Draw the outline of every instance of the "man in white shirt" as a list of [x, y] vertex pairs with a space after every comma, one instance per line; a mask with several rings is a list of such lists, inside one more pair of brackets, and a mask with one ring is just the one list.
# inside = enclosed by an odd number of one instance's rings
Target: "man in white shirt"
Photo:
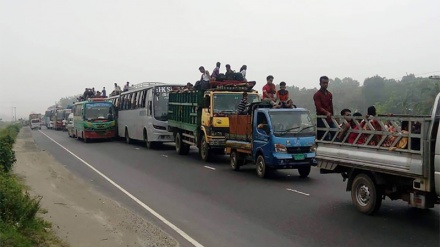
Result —
[[124, 91], [123, 89], [124, 92], [129, 91], [129, 83], [128, 81], [124, 87]]

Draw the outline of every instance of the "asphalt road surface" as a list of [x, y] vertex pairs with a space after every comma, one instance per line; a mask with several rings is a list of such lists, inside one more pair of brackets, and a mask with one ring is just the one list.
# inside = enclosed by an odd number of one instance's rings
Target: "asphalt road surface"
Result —
[[[194, 246], [188, 239], [205, 246], [374, 246], [440, 246], [439, 225], [440, 213], [439, 206], [429, 210], [422, 210], [411, 208], [403, 201], [385, 200], [379, 212], [374, 216], [367, 216], [358, 212], [352, 204], [350, 193], [345, 191], [345, 184], [340, 176], [335, 174], [320, 175], [318, 169], [313, 169], [309, 178], [301, 179], [295, 170], [278, 171], [268, 179], [257, 178], [253, 165], [245, 166], [238, 173], [230, 169], [228, 156], [219, 156], [214, 162], [206, 163], [200, 160], [196, 150], [192, 150], [188, 156], [177, 156], [173, 145], [165, 145], [157, 150], [148, 150], [140, 144], [129, 145], [118, 141], [102, 141], [87, 143], [68, 137], [66, 132], [44, 130], [32, 132], [37, 145], [51, 153], [57, 160], [77, 175], [93, 184], [97, 189], [110, 196], [121, 204], [156, 224], [177, 239], [182, 246]], [[167, 223], [165, 223], [139, 204], [145, 204], [180, 230], [180, 234]], [[111, 180], [113, 184], [106, 180], [89, 166], [93, 167]], [[137, 199], [130, 198], [128, 193]], [[121, 192], [121, 187], [126, 193]]]

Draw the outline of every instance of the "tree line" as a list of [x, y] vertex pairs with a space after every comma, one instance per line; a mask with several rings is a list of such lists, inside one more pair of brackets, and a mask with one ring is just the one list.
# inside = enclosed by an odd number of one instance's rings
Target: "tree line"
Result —
[[[426, 115], [430, 114], [436, 96], [440, 91], [440, 80], [431, 79], [427, 77], [417, 77], [413, 74], [403, 76], [401, 80], [389, 79], [376, 75], [365, 79], [362, 85], [358, 81], [348, 77], [341, 79], [337, 77], [330, 80], [328, 89], [333, 95], [333, 102], [336, 116], [341, 110], [346, 108], [350, 109], [353, 113], [357, 111], [365, 115], [367, 107], [374, 105], [379, 115], [389, 113], [397, 114]], [[315, 111], [313, 99], [313, 95], [318, 89], [317, 87], [310, 89], [293, 86], [288, 86], [289, 94], [295, 104], [299, 107], [309, 109], [313, 115]], [[63, 107], [66, 107], [76, 101], [79, 95], [65, 97], [60, 99], [57, 104]]]

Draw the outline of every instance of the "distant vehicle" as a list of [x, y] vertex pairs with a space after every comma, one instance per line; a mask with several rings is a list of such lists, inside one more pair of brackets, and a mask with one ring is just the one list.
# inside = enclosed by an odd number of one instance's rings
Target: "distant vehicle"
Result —
[[[319, 166], [321, 173], [341, 173], [343, 179], [348, 181], [346, 190], [351, 192], [352, 201], [359, 211], [366, 214], [373, 214], [380, 208], [382, 200], [387, 196], [392, 200], [402, 199], [411, 206], [424, 209], [434, 207], [435, 203], [440, 203], [440, 92], [436, 97], [431, 115], [426, 116], [406, 115], [398, 115], [383, 117], [375, 117], [371, 119], [337, 116], [330, 118], [335, 124], [338, 120], [352, 121], [357, 126], [349, 130], [347, 135], [349, 139], [335, 140], [336, 136], [340, 133], [341, 128], [318, 128], [319, 131], [324, 131], [324, 137], [317, 140], [318, 147], [316, 152]], [[317, 116], [325, 122], [326, 116]]]
[[316, 166], [315, 151], [315, 128], [308, 110], [300, 108], [278, 109], [273, 109], [270, 104], [259, 103], [251, 105], [251, 113], [247, 115], [229, 115], [229, 132], [226, 136], [226, 153], [230, 155], [230, 162], [232, 169], [239, 170], [241, 166], [249, 162], [256, 165], [257, 175], [262, 178], [266, 177], [270, 171], [278, 169], [297, 169], [301, 177], [307, 177], [311, 170], [311, 166]]
[[114, 105], [108, 100], [104, 98], [92, 98], [86, 101], [75, 103], [73, 110], [74, 135], [78, 138], [82, 139], [85, 143], [92, 139], [114, 139], [116, 132], [116, 123], [114, 115], [115, 111]]
[[74, 114], [72, 113], [70, 113], [67, 118], [67, 126], [66, 126], [69, 138], [70, 137], [76, 137], [76, 135], [74, 129]]
[[64, 126], [63, 127], [64, 113], [65, 109], [58, 109], [55, 111], [54, 122], [54, 127], [52, 127], [56, 130], [63, 130]]
[[33, 113], [29, 115], [29, 119], [28, 121], [31, 129], [41, 129], [41, 118], [42, 118], [41, 114], [40, 114]]
[[53, 127], [53, 123], [52, 119], [55, 113], [56, 105], [52, 106], [47, 109], [43, 118], [44, 125], [45, 125], [47, 129], [52, 129]]
[[113, 96], [109, 98], [117, 108], [118, 136], [124, 137], [127, 143], [131, 143], [133, 140], [144, 141], [147, 148], [154, 148], [165, 142], [173, 142], [172, 134], [168, 130], [168, 101], [169, 93], [173, 87], [182, 87], [182, 85], [173, 85], [157, 82], [145, 82], [132, 86], [129, 91], [121, 93], [121, 95]]
[[30, 127], [32, 130], [37, 129], [41, 130], [41, 123], [40, 119], [34, 119], [30, 120]]
[[[238, 104], [241, 102], [243, 91], [248, 91], [248, 102], [260, 101], [258, 93], [252, 90], [248, 90], [247, 87], [230, 87], [212, 89], [183, 92], [174, 92], [170, 93], [169, 106], [169, 115], [168, 128], [173, 134], [176, 145], [176, 150], [178, 154], [183, 155], [189, 154], [190, 146], [196, 146], [199, 150], [200, 157], [207, 162], [216, 154], [224, 154], [225, 148], [225, 135], [229, 130], [229, 121], [228, 116], [236, 113]], [[232, 88], [236, 91], [231, 90]]]

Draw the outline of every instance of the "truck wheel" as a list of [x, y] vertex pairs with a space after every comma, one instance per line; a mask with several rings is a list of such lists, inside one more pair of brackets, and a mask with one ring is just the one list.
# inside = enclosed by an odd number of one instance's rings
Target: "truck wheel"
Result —
[[200, 153], [202, 160], [206, 161], [204, 162], [209, 162], [211, 154], [209, 146], [204, 136], [202, 136], [201, 139]]
[[259, 155], [257, 158], [256, 163], [256, 167], [257, 175], [261, 178], [266, 178], [268, 174], [268, 168], [265, 163], [265, 161], [263, 155]]
[[375, 183], [371, 178], [371, 177], [366, 174], [358, 174], [355, 178], [352, 185], [351, 192], [352, 201], [360, 212], [370, 215], [374, 214], [381, 206], [382, 198], [382, 194], [380, 190]]
[[132, 144], [132, 141], [130, 137], [129, 136], [128, 129], [125, 129], [125, 139], [127, 144]]
[[304, 178], [308, 177], [309, 173], [310, 175], [311, 170], [311, 166], [306, 166], [308, 167], [302, 167], [298, 168], [298, 171], [300, 175], [300, 177]]
[[180, 155], [185, 155], [189, 153], [190, 147], [190, 146], [182, 141], [182, 138], [181, 133], [177, 133], [175, 139], [176, 152]]
[[230, 155], [230, 163], [231, 167], [234, 171], [238, 171], [240, 168], [239, 161], [240, 163], [237, 152], [234, 150], [233, 150]]

